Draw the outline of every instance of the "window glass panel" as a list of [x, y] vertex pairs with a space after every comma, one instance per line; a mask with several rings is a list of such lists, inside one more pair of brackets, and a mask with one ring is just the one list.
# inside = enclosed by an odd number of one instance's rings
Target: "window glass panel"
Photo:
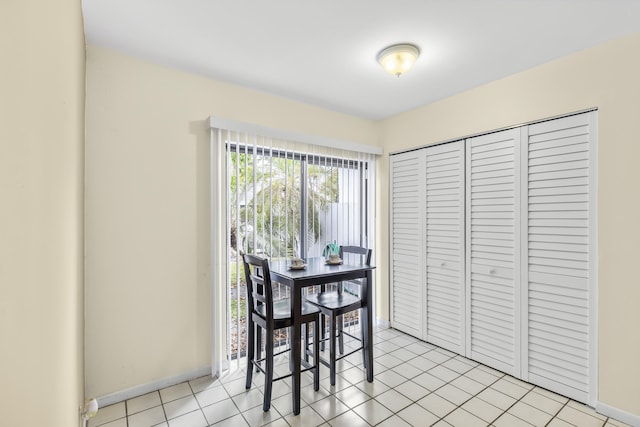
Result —
[[[231, 132], [227, 140], [228, 204], [227, 208], [229, 257], [228, 262], [228, 306], [227, 354], [229, 360], [238, 360], [245, 355], [246, 339], [246, 288], [241, 253], [251, 253], [271, 259], [323, 256], [327, 244], [346, 245], [366, 245], [364, 214], [364, 181], [367, 161], [332, 156], [328, 149], [311, 152], [293, 151], [300, 146]], [[283, 285], [273, 294], [288, 298], [288, 289]], [[357, 324], [357, 314], [344, 320], [348, 324]], [[287, 343], [287, 333], [281, 335], [281, 344]]]

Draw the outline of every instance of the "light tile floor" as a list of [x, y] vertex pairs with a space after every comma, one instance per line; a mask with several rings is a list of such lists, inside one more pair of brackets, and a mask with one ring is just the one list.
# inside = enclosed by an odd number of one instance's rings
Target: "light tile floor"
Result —
[[[290, 379], [279, 381], [274, 384], [271, 409], [266, 413], [262, 411], [263, 374], [254, 373], [254, 385], [248, 392], [244, 386], [244, 369], [218, 379], [204, 377], [179, 384], [100, 409], [97, 415], [90, 420], [89, 427], [137, 427], [166, 426], [173, 427], [242, 426], [302, 427], [311, 426], [394, 426], [473, 427], [477, 426], [520, 427], [543, 426], [554, 427], [627, 426], [623, 423], [599, 414], [585, 405], [520, 380], [392, 329], [376, 329], [374, 338], [375, 354], [374, 368], [375, 378], [373, 383], [366, 382], [359, 352], [339, 362], [339, 374], [335, 386], [329, 386], [328, 369], [322, 369], [320, 391], [314, 392], [310, 373], [303, 374], [301, 413], [296, 417], [291, 412]], [[284, 354], [277, 361], [276, 371], [287, 372], [288, 362]]]

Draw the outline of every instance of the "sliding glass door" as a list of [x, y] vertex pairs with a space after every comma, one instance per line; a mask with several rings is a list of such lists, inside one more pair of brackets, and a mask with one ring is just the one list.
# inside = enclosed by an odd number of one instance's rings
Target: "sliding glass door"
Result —
[[[227, 201], [227, 326], [227, 362], [237, 361], [245, 355], [246, 335], [246, 286], [242, 264], [242, 253], [251, 253], [271, 259], [284, 259], [294, 257], [316, 257], [322, 255], [327, 244], [368, 246], [368, 195], [367, 186], [370, 161], [346, 156], [333, 150], [231, 133], [226, 141]], [[287, 288], [283, 286], [278, 292], [279, 296], [287, 297]], [[285, 333], [281, 338], [282, 343], [286, 343], [287, 338]], [[349, 319], [351, 323], [357, 323], [357, 317]]]

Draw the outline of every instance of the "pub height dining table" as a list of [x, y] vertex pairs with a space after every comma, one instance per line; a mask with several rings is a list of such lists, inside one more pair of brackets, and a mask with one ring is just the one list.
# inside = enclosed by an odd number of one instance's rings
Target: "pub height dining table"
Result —
[[303, 291], [306, 287], [358, 279], [364, 279], [361, 286], [361, 296], [363, 303], [360, 320], [363, 331], [363, 341], [365, 365], [367, 381], [372, 383], [373, 379], [372, 300], [372, 272], [376, 267], [351, 261], [336, 265], [327, 264], [322, 256], [317, 258], [308, 258], [304, 260], [306, 265], [304, 269], [290, 269], [290, 261], [284, 260], [270, 262], [271, 280], [289, 287], [291, 296], [294, 323], [291, 340], [292, 344], [291, 355], [293, 363], [292, 380], [292, 400], [293, 412], [296, 416], [300, 413], [301, 375], [302, 352], [300, 344], [302, 336], [302, 326], [300, 320], [303, 297]]

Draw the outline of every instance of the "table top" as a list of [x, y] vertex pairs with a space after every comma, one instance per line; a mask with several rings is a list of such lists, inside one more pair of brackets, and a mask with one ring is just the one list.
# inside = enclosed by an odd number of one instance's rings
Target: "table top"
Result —
[[354, 263], [351, 261], [336, 265], [327, 264], [322, 256], [317, 258], [311, 258], [303, 259], [306, 265], [305, 269], [290, 269], [290, 260], [271, 261], [270, 266], [271, 274], [281, 278], [293, 281], [319, 279], [338, 276], [349, 276], [361, 274], [365, 274], [366, 271], [375, 269], [375, 266], [358, 263]]

